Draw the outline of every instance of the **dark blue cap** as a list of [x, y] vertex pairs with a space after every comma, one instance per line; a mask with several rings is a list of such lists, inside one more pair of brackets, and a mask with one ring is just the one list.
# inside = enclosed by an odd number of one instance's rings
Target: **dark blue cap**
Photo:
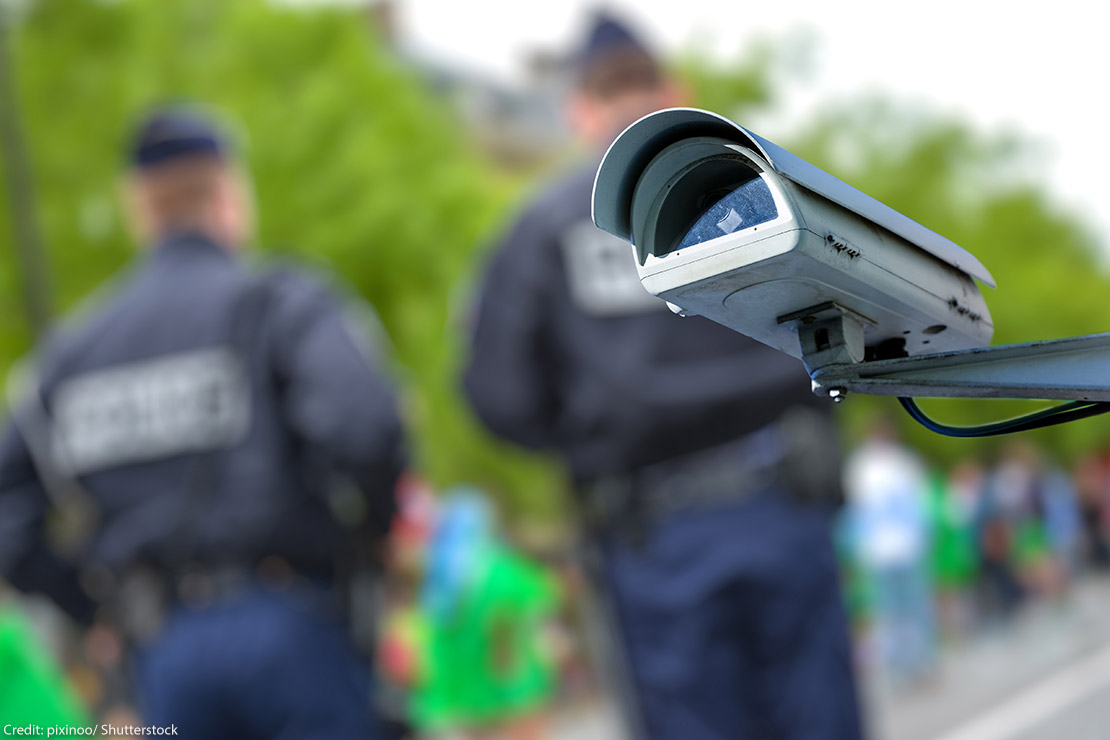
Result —
[[215, 122], [196, 109], [182, 106], [157, 108], [145, 116], [136, 130], [129, 154], [132, 166], [140, 169], [153, 167], [181, 157], [203, 155], [225, 158], [227, 151], [226, 137]]
[[595, 14], [592, 25], [585, 36], [584, 42], [573, 58], [579, 83], [589, 83], [591, 77], [604, 67], [611, 64], [613, 59], [622, 59], [624, 71], [630, 71], [630, 66], [640, 67], [642, 72], [658, 75], [658, 69], [654, 55], [644, 43], [624, 24], [604, 11]]

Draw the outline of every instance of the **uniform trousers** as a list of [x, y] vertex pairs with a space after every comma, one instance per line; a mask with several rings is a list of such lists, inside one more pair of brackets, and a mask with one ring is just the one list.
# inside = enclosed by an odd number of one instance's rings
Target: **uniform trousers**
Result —
[[850, 639], [830, 530], [831, 508], [796, 502], [772, 485], [741, 499], [674, 511], [660, 521], [649, 522], [642, 537], [609, 536], [602, 544], [603, 571], [632, 686], [643, 740], [858, 740], [863, 736]]
[[356, 651], [341, 621], [319, 604], [320, 598], [308, 588], [274, 591], [258, 586], [248, 586], [204, 608], [174, 608], [163, 631], [135, 657], [141, 710], [145, 724], [157, 726], [177, 725], [179, 737], [198, 740], [313, 740], [378, 740], [387, 736], [379, 719], [371, 711], [371, 672], [368, 662]]

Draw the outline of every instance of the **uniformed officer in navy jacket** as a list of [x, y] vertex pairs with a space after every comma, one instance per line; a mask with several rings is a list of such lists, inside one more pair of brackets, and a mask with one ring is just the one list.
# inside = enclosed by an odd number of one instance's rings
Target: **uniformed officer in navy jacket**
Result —
[[[641, 288], [629, 245], [595, 228], [589, 215], [596, 160], [544, 190], [508, 229], [485, 271], [464, 388], [478, 416], [494, 433], [526, 447], [559, 452], [573, 477], [590, 537], [601, 554], [600, 577], [609, 597], [635, 698], [630, 717], [638, 735], [655, 740], [740, 740], [750, 738], [853, 740], [862, 736], [850, 644], [829, 529], [838, 489], [835, 439], [828, 429], [828, 412], [811, 393], [808, 376], [796, 360], [702, 318], [679, 318]], [[655, 109], [672, 106], [678, 99], [656, 61], [626, 26], [610, 17], [599, 15], [575, 59], [576, 80], [569, 104], [570, 120], [598, 157], [623, 128]]]
[[[324, 282], [292, 269], [251, 272], [239, 257], [252, 231], [252, 207], [247, 182], [217, 121], [195, 108], [180, 106], [155, 110], [139, 126], [129, 152], [128, 207], [145, 253], [97, 307], [62, 329], [40, 350], [31, 388], [15, 406], [0, 446], [0, 576], [24, 591], [45, 593], [82, 623], [108, 618], [127, 634], [135, 649], [135, 681], [145, 724], [176, 727], [183, 738], [379, 738], [369, 698], [369, 672], [343, 624], [342, 594], [348, 542], [370, 540], [385, 529], [393, 513], [393, 485], [403, 466], [402, 432], [396, 398], [368, 346], [354, 337], [339, 302]], [[46, 524], [60, 511], [79, 511], [84, 521], [62, 546], [48, 537]], [[334, 493], [341, 484], [359, 492], [358, 503], [337, 518]]]

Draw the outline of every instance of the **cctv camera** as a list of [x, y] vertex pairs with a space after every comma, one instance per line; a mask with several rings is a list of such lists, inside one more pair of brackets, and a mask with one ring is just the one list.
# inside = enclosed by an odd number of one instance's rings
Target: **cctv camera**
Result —
[[952, 242], [783, 149], [716, 114], [696, 109], [670, 109], [651, 114], [629, 127], [609, 148], [596, 175], [592, 215], [598, 227], [631, 242], [641, 282], [649, 292], [667, 301], [678, 314], [699, 314], [805, 361], [811, 371], [822, 366], [982, 347], [990, 342], [994, 326], [975, 280], [994, 286], [991, 275], [976, 258]]

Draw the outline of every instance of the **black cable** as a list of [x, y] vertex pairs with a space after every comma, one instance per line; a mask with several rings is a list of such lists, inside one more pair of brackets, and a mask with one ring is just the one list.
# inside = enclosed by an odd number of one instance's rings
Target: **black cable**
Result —
[[938, 423], [926, 415], [913, 398], [900, 397], [898, 400], [910, 416], [929, 430], [943, 435], [962, 438], [979, 438], [1032, 430], [1077, 420], [1105, 413], [1110, 412], [1110, 403], [1100, 402], [1074, 401], [1016, 418], [984, 425], [970, 426], [951, 426]]

